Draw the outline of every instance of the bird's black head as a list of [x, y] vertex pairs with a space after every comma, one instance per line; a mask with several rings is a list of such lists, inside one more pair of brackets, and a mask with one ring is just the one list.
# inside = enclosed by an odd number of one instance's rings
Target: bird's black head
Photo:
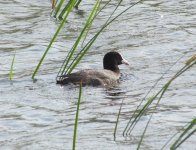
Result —
[[128, 62], [124, 59], [123, 58], [118, 52], [111, 51], [113, 52], [109, 52], [104, 56], [103, 61], [104, 70], [105, 69], [111, 70], [115, 72], [119, 72], [118, 64], [119, 65], [124, 64], [128, 65]]

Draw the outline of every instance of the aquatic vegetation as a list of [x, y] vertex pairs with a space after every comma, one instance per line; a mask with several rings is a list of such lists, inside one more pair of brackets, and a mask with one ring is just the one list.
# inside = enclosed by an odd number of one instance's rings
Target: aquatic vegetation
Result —
[[73, 143], [72, 150], [75, 150], [76, 145], [77, 131], [78, 124], [79, 114], [80, 103], [82, 94], [82, 80], [80, 83], [79, 94], [78, 98], [77, 107], [75, 119], [74, 130], [73, 139]]
[[[54, 17], [60, 19], [64, 18], [63, 17], [63, 16], [70, 6], [73, 1], [71, 0], [69, 0], [65, 6], [61, 11], [62, 6], [63, 8], [63, 3], [65, 3], [65, 0], [58, 0], [60, 1], [56, 0], [53, 0], [52, 3], [52, 7], [53, 11], [52, 12], [54, 13]], [[81, 2], [81, 0], [76, 1], [78, 0], [76, 0], [74, 3], [74, 7], [77, 8], [78, 8], [78, 7]], [[55, 8], [56, 4], [57, 6], [55, 10]], [[58, 14], [58, 18], [57, 16]]]
[[[73, 70], [76, 67], [83, 57], [87, 52], [100, 34], [103, 30], [113, 22], [119, 17], [129, 10], [129, 9], [138, 4], [142, 2], [144, 0], [140, 0], [132, 4], [125, 9], [114, 17], [113, 16], [113, 15], [116, 11], [120, 5], [122, 1], [123, 0], [120, 0], [108, 18], [104, 24], [100, 29], [86, 44], [82, 49], [82, 50], [79, 51], [77, 55], [70, 64], [70, 65], [66, 71], [61, 73], [61, 74], [65, 73], [70, 74]], [[75, 3], [75, 1], [72, 1], [71, 5], [69, 5], [69, 6], [66, 12], [67, 12], [65, 16], [51, 41], [50, 42], [39, 63], [38, 64], [32, 76], [32, 78], [33, 80], [42, 63], [52, 44], [56, 38], [59, 32], [63, 26], [65, 22], [67, 17], [72, 9]], [[79, 41], [77, 39], [75, 43], [76, 44], [70, 51], [68, 54], [68, 55], [73, 52], [71, 52], [73, 49], [75, 52], [75, 46], [76, 48]], [[108, 5], [110, 1], [100, 9], [100, 11], [106, 7], [106, 5]], [[93, 19], [89, 21], [88, 27], [89, 27], [94, 19]], [[99, 5], [96, 6], [98, 7], [94, 7], [93, 11], [97, 11], [98, 10], [94, 8], [98, 8]], [[67, 61], [65, 58], [64, 63], [66, 64], [70, 63], [65, 61]], [[59, 72], [61, 72], [63, 65], [62, 66]], [[59, 77], [59, 73], [58, 72], [57, 78]], [[79, 39], [81, 39], [80, 35], [78, 38]], [[91, 18], [95, 18], [96, 14], [94, 17]], [[99, 13], [98, 11], [97, 14]], [[89, 28], [84, 28], [87, 29]], [[83, 30], [82, 32], [84, 32]], [[66, 58], [68, 58], [67, 56]], [[67, 67], [63, 67], [65, 68]], [[62, 69], [64, 70], [66, 69]]]
[[[183, 131], [178, 138], [172, 145], [170, 148], [171, 150], [175, 150], [176, 149], [184, 142], [191, 136], [196, 132], [196, 119], [194, 118], [189, 124], [185, 126]], [[189, 132], [191, 133], [188, 133]]]
[[[170, 143], [171, 143], [172, 139], [178, 135], [176, 134], [180, 134], [178, 138], [172, 143], [174, 144], [171, 144], [170, 149], [173, 150], [177, 149], [177, 148], [191, 136], [196, 132], [196, 118], [195, 118], [192, 120], [181, 129], [183, 130], [178, 132], [172, 136], [165, 144], [161, 149], [162, 150]], [[181, 132], [181, 134], [179, 133]]]
[[14, 54], [11, 65], [10, 69], [9, 78], [11, 80], [12, 80], [13, 72], [14, 61], [15, 61], [16, 50], [15, 49]]
[[70, 61], [78, 46], [80, 41], [81, 40], [83, 35], [84, 35], [86, 30], [87, 30], [88, 27], [89, 29], [89, 25], [91, 25], [95, 17], [95, 15], [97, 11], [100, 4], [100, 2], [101, 1], [97, 0], [96, 4], [95, 4], [93, 9], [87, 20], [85, 25], [79, 36], [74, 44], [72, 48], [67, 55], [67, 56], [63, 62], [62, 66], [61, 67], [57, 76], [57, 78], [60, 77], [66, 73], [67, 73], [67, 72], [69, 68], [65, 71], [66, 68], [70, 62]]
[[123, 100], [122, 100], [119, 111], [117, 115], [117, 118], [114, 130], [114, 134], [113, 132], [114, 136], [114, 142], [116, 139], [116, 135], [118, 124], [121, 111], [123, 103]]
[[[196, 59], [195, 54], [194, 56], [190, 58], [182, 68], [166, 83], [165, 84], [154, 96], [152, 96], [149, 98], [147, 100], [144, 104], [143, 107], [141, 103], [140, 104], [135, 111], [131, 117], [123, 133], [124, 136], [129, 136], [139, 121], [142, 116], [149, 110], [149, 108], [153, 103], [153, 102], [157, 100], [154, 107], [153, 106], [153, 111], [157, 109], [157, 105], [158, 106], [160, 101], [165, 93], [168, 89], [172, 82], [181, 75], [196, 64]], [[146, 132], [149, 124], [152, 118], [153, 114], [154, 113], [152, 113], [145, 127], [140, 139], [137, 149], [139, 149], [141, 145]], [[177, 147], [181, 144], [176, 144], [178, 143], [177, 141], [175, 145], [175, 142], [172, 147]], [[189, 134], [189, 135], [187, 138], [191, 135], [193, 134]], [[185, 137], [185, 139], [183, 142], [187, 139]], [[193, 121], [194, 123], [196, 122], [194, 121]], [[181, 139], [177, 140], [178, 141]], [[195, 130], [194, 131], [195, 133]]]
[[73, 0], [71, 4], [69, 6], [67, 10], [67, 12], [59, 27], [53, 37], [44, 53], [42, 57], [35, 70], [32, 76], [32, 79], [34, 79], [34, 78], [44, 59], [50, 48], [57, 37], [66, 20], [73, 7], [75, 3], [75, 0]]
[[[88, 27], [93, 23], [91, 22], [95, 19], [90, 20], [91, 15], [90, 16], [85, 25], [85, 26], [82, 31], [71, 50], [69, 52], [65, 60], [64, 61], [63, 65], [61, 67], [56, 79], [59, 80], [63, 79], [60, 77], [65, 74], [70, 74], [73, 70], [79, 63], [84, 56], [88, 51], [97, 38], [104, 29], [119, 17], [131, 8], [137, 4], [141, 2], [142, 1], [139, 1], [126, 8], [125, 10], [121, 12], [117, 15], [114, 18], [113, 15], [116, 11], [120, 5], [122, 1], [123, 0], [120, 0], [115, 8], [108, 18], [104, 24], [100, 29], [86, 44], [77, 54], [75, 58], [74, 58], [72, 62], [71, 61], [69, 66], [68, 67], [69, 60], [70, 62], [72, 56], [75, 51], [76, 48], [80, 41], [83, 34], [86, 29], [88, 30]], [[100, 4], [99, 3], [101, 2], [97, 3], [96, 3], [94, 8], [91, 14], [94, 13], [94, 18], [98, 15], [101, 10], [106, 7], [109, 3], [109, 2], [99, 10], [99, 12], [95, 13]], [[93, 15], [91, 16], [93, 17]]]
[[79, 8], [78, 7], [82, 0], [78, 0], [76, 4], [75, 3], [75, 8]]
[[[98, 37], [104, 30], [108, 26], [128, 10], [134, 6], [142, 2], [144, 0], [141, 0], [129, 6], [124, 10], [115, 16], [113, 16], [118, 8], [121, 4], [122, 0], [119, 1], [112, 12], [104, 23], [93, 37], [85, 44], [86, 38], [89, 32], [94, 21], [99, 14], [111, 1], [111, 0], [106, 3], [102, 8], [101, 5], [102, 0], [97, 0], [80, 34], [76, 40], [74, 44], [65, 58], [61, 67], [57, 75], [56, 80], [61, 80], [64, 74], [70, 74], [80, 62], [85, 55], [89, 50]], [[152, 118], [154, 112], [157, 108], [163, 96], [168, 90], [173, 81], [175, 80], [185, 72], [191, 68], [196, 64], [196, 55], [192, 56], [186, 63], [171, 79], [166, 82], [163, 86], [156, 94], [152, 96], [147, 98], [147, 96], [163, 77], [165, 73], [163, 75], [155, 84], [138, 106], [137, 108], [131, 117], [123, 133], [123, 136], [130, 136], [132, 132], [139, 122], [141, 118], [145, 113], [149, 111], [149, 107], [153, 105], [153, 110], [148, 120], [140, 138], [137, 149], [140, 149], [147, 130]], [[60, 0], [56, 8], [53, 12], [55, 18], [62, 20], [62, 21], [54, 36], [50, 42], [40, 61], [35, 70], [32, 76], [33, 80], [42, 63], [51, 46], [55, 40], [66, 21], [69, 14], [72, 10], [75, 5], [76, 9], [82, 0], [75, 1], [77, 0], [69, 1], [63, 9], [62, 8], [64, 0]], [[172, 150], [177, 148], [191, 136], [195, 131], [194, 126], [195, 128], [195, 119], [193, 119], [187, 127], [184, 127], [184, 131], [180, 135], [178, 139], [170, 146]], [[82, 88], [80, 84], [79, 98], [78, 99], [77, 110], [75, 119], [75, 123], [73, 139], [73, 149], [75, 149], [76, 145], [77, 130], [78, 122], [79, 111]], [[118, 113], [114, 131], [114, 140], [116, 140], [116, 134], [123, 102], [123, 100]], [[12, 77], [13, 66], [15, 55], [14, 56], [11, 67], [10, 74], [10, 81]], [[53, 1], [53, 8], [57, 4], [56, 1]], [[176, 63], [173, 64], [166, 72], [172, 68]], [[82, 46], [81, 50], [78, 48], [80, 43]], [[193, 129], [193, 131], [190, 130]]]

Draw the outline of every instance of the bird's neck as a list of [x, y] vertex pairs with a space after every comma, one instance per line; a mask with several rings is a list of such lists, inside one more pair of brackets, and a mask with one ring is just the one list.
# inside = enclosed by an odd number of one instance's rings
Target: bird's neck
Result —
[[110, 66], [111, 65], [107, 66], [108, 65], [104, 66], [104, 69], [110, 70], [116, 73], [120, 73], [120, 71], [118, 65]]

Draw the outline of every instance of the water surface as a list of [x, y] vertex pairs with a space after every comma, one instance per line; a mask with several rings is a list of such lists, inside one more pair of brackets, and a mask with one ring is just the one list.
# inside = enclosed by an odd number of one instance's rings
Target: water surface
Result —
[[[38, 82], [31, 81], [31, 76], [37, 64], [58, 27], [59, 23], [50, 17], [51, 7], [50, 1], [44, 1], [36, 0], [32, 1], [18, 0], [8, 0], [0, 2], [0, 33], [1, 35], [0, 46], [0, 149], [71, 149], [75, 114], [79, 87], [69, 86], [62, 87], [55, 84], [55, 78], [63, 60], [80, 31], [92, 7], [94, 2], [83, 2], [80, 7], [82, 14], [75, 10], [70, 16], [62, 32], [50, 50], [36, 77]], [[113, 50], [120, 52], [130, 63], [130, 67], [120, 66], [122, 74], [119, 86], [109, 90], [101, 88], [84, 87], [82, 96], [77, 137], [77, 149], [96, 149], [113, 150], [136, 149], [141, 132], [150, 115], [149, 112], [145, 115], [130, 137], [123, 137], [122, 134], [124, 129], [127, 124], [131, 114], [151, 87], [161, 76], [165, 71], [181, 57], [183, 57], [165, 76], [155, 89], [149, 96], [159, 89], [174, 73], [182, 67], [187, 59], [196, 52], [195, 48], [196, 30], [196, 2], [181, 0], [176, 1], [162, 0], [156, 1], [152, 0], [148, 0], [132, 8], [114, 22], [102, 33], [76, 70], [88, 68], [102, 68], [102, 58], [106, 52]], [[196, 72], [194, 66], [177, 79], [171, 86], [161, 101], [157, 111], [154, 114], [141, 148], [143, 149], [156, 150], [161, 148], [169, 138], [196, 115]], [[97, 31], [107, 18], [117, 2], [114, 2], [104, 10], [93, 24], [93, 28], [88, 39]], [[196, 136], [194, 135], [185, 142], [179, 149], [188, 150], [195, 150]], [[113, 132], [119, 108], [123, 99], [123, 105], [118, 126], [116, 142], [113, 139]], [[16, 55], [14, 67], [13, 81], [9, 81], [9, 71], [11, 62], [16, 49]], [[119, 12], [128, 7], [131, 3], [127, 0], [125, 0], [120, 7]]]

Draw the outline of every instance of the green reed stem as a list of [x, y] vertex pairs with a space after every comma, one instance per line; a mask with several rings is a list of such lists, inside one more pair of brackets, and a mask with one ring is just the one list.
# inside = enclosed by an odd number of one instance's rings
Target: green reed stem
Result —
[[54, 17], [56, 18], [57, 15], [61, 8], [63, 3], [64, 3], [64, 0], [61, 0], [57, 7], [57, 8], [55, 12]]
[[97, 15], [96, 15], [98, 11], [102, 0], [101, 0], [95, 10], [92, 18], [90, 22], [89, 23], [88, 28], [87, 26], [86, 33], [85, 32], [84, 37], [81, 45], [83, 48], [84, 41], [85, 41], [88, 34], [91, 28], [93, 22]]
[[[170, 150], [175, 150], [176, 149], [185, 141], [192, 135], [196, 132], [196, 118], [195, 118], [189, 123], [188, 127], [186, 124], [187, 127], [184, 127], [184, 131], [182, 132], [178, 138], [172, 145], [170, 148]], [[190, 132], [189, 134], [187, 133]]]
[[84, 34], [86, 29], [88, 28], [91, 21], [92, 21], [92, 17], [93, 18], [96, 11], [99, 5], [100, 1], [101, 0], [97, 0], [97, 1], [90, 15], [89, 16], [89, 17], [86, 22], [84, 27], [76, 41], [73, 46], [69, 53], [65, 59], [65, 60], [62, 66], [61, 67], [61, 68], [58, 74], [61, 72], [61, 75], [63, 75], [65, 70], [71, 59], [74, 53], [78, 46], [80, 41], [82, 38], [83, 34]]
[[[70, 0], [61, 12], [58, 18], [61, 20], [62, 20], [63, 16], [66, 12], [67, 10], [68, 12], [68, 10], [70, 6], [70, 4], [71, 6], [73, 1], [74, 0]], [[76, 0], [75, 1], [75, 3], [73, 4], [74, 6], [76, 2]]]
[[[177, 63], [178, 62], [185, 56], [183, 55], [173, 63], [161, 76], [158, 80], [156, 80], [155, 84], [152, 86], [145, 96], [141, 101], [132, 115], [126, 127], [123, 132], [123, 136], [127, 136], [128, 134], [127, 130], [128, 131], [130, 130], [129, 126], [131, 123], [134, 118], [135, 120], [135, 117], [134, 117], [136, 113], [137, 113], [141, 106], [144, 101], [154, 88], [158, 85], [159, 81], [161, 81], [163, 78], [166, 73], [167, 75], [167, 72], [173, 68]], [[134, 127], [134, 126], [137, 124], [133, 125], [133, 129]]]
[[80, 104], [82, 92], [82, 80], [80, 83], [79, 95], [77, 105], [77, 109], [75, 119], [74, 133], [73, 138], [73, 143], [72, 150], [75, 150], [76, 146], [77, 131], [78, 123], [79, 114]]
[[119, 120], [120, 115], [123, 102], [123, 100], [122, 100], [119, 111], [118, 113], [116, 122], [114, 132], [114, 142], [116, 139], [116, 134]]
[[13, 72], [14, 60], [15, 62], [16, 49], [14, 53], [14, 54], [11, 65], [10, 69], [9, 78], [11, 80], [12, 80]]
[[[156, 104], [154, 110], [156, 110], [158, 105], [164, 94], [168, 89], [168, 88], [173, 81], [182, 74], [189, 69], [194, 65], [196, 64], [196, 58], [194, 59], [188, 64], [187, 64], [183, 67], [170, 79], [156, 95], [149, 99], [139, 112], [136, 116], [134, 120], [131, 123], [127, 132], [129, 132], [129, 135], [133, 129], [138, 122], [141, 117], [147, 110], [150, 105], [158, 96], [159, 95], [160, 95]], [[140, 143], [139, 141], [138, 148], [136, 149], [139, 149], [143, 140], [145, 134], [147, 130], [147, 128], [149, 124], [153, 114], [151, 114], [151, 116], [148, 121], [146, 125], [142, 135], [140, 139]], [[137, 110], [138, 112], [138, 109]]]
[[55, 40], [60, 31], [64, 24], [67, 18], [73, 7], [75, 3], [75, 0], [73, 0], [67, 11], [67, 12], [62, 22], [56, 32], [49, 44], [42, 57], [34, 72], [32, 76], [32, 78], [33, 80], [35, 76], [43, 61], [51, 46]]
[[[90, 48], [97, 38], [102, 31], [111, 23], [118, 17], [123, 14], [122, 12], [111, 20], [110, 22], [110, 20], [114, 13], [120, 5], [122, 1], [123, 0], [120, 0], [120, 1], [112, 13], [109, 17], [106, 22], [103, 26], [95, 35], [84, 47], [76, 57], [75, 59], [68, 68], [66, 72], [68, 73], [66, 74], [70, 74], [73, 70], [78, 64], [83, 57]], [[130, 6], [129, 8], [131, 8]], [[127, 8], [126, 10], [128, 10]], [[123, 12], [125, 12], [124, 10]], [[69, 68], [69, 72], [68, 70]], [[132, 6], [133, 8], [133, 5]]]
[[119, 17], [131, 8], [136, 5], [143, 1], [144, 0], [140, 0], [136, 2], [127, 8], [117, 15], [112, 19], [110, 18], [112, 17], [114, 13], [120, 5], [122, 1], [123, 0], [120, 0], [120, 1], [110, 16], [106, 22], [93, 38], [89, 41], [81, 51], [79, 55], [77, 56], [76, 56], [75, 60], [78, 59], [75, 63], [73, 61], [72, 63], [69, 67], [68, 69], [71, 69], [68, 72], [68, 74], [70, 74], [80, 61], [85, 54], [89, 49], [99, 35], [105, 28], [113, 22]]
[[77, 10], [78, 8], [78, 7], [82, 0], [78, 0], [75, 6], [74, 6]]
[[[157, 97], [159, 96], [159, 98], [155, 108], [156, 109], [162, 97], [167, 90], [171, 83], [178, 77], [183, 73], [189, 69], [194, 65], [196, 64], [196, 59], [191, 62], [192, 63], [187, 64], [183, 67], [163, 86], [163, 88], [158, 91], [154, 96], [149, 99], [148, 100], [140, 110], [139, 109], [138, 107], [135, 111], [135, 112], [139, 111], [139, 113], [133, 113], [136, 114], [136, 115], [133, 121], [128, 123], [128, 124], [125, 129], [127, 133], [126, 134], [126, 135], [130, 135], [131, 131], [133, 130], [135, 126], [143, 115], [147, 110], [148, 108]], [[134, 116], [130, 117], [133, 118], [133, 117]], [[124, 132], [123, 134], [125, 134]]]

